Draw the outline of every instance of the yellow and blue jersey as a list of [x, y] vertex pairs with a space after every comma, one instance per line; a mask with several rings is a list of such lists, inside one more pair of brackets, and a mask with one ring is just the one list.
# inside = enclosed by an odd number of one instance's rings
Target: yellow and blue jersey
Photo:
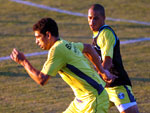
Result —
[[91, 68], [89, 61], [86, 59], [82, 53], [84, 46], [82, 43], [76, 43], [70, 42], [63, 40], [58, 40], [50, 49], [49, 51], [47, 60], [44, 65], [42, 71], [44, 74], [48, 74], [49, 75], [54, 76], [58, 73], [59, 73], [63, 80], [71, 87], [74, 92], [75, 96], [79, 98], [83, 98], [87, 96], [95, 95], [96, 96], [100, 94], [103, 90], [105, 86], [105, 82], [104, 82], [93, 68]]

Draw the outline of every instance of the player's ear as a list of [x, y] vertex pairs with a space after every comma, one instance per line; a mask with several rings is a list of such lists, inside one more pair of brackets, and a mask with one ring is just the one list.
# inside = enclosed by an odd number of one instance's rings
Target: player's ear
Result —
[[47, 37], [50, 38], [51, 38], [51, 32], [47, 31], [46, 34]]

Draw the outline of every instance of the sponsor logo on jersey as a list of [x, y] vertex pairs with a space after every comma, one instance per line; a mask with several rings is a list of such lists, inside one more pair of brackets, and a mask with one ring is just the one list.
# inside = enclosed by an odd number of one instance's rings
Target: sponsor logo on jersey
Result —
[[124, 99], [125, 96], [124, 93], [120, 92], [118, 95], [118, 98], [123, 99]]

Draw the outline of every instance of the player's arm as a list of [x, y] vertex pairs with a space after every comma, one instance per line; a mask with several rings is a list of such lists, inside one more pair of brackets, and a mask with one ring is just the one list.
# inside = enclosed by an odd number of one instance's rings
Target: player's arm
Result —
[[101, 59], [100, 61], [99, 57], [97, 53], [92, 46], [93, 45], [88, 44], [84, 44], [84, 48], [82, 52], [83, 52], [86, 57], [87, 55], [87, 57], [94, 65], [97, 69], [98, 70], [103, 73], [104, 71], [104, 70], [101, 64]]
[[109, 70], [112, 66], [113, 65], [112, 61], [114, 50], [114, 46], [116, 42], [116, 40], [113, 33], [111, 33], [113, 32], [107, 29], [105, 29], [103, 36], [104, 41], [103, 46], [101, 49], [101, 50], [103, 54], [102, 55], [103, 61], [102, 65], [105, 69]]
[[12, 60], [13, 60], [17, 63], [22, 65], [25, 69], [31, 78], [36, 82], [41, 85], [45, 85], [50, 77], [49, 75], [45, 75], [45, 74], [35, 69], [26, 58], [23, 53], [22, 53], [15, 49], [14, 48], [10, 56]]
[[109, 56], [105, 56], [104, 61], [103, 59], [102, 65], [104, 68], [105, 69], [109, 70], [112, 66], [112, 58]]
[[99, 74], [102, 76], [103, 80], [109, 83], [113, 82], [116, 77], [116, 76], [111, 74], [106, 70], [102, 67], [101, 62], [101, 61], [98, 54], [92, 46], [93, 45], [88, 44], [84, 44], [84, 48], [82, 52], [84, 53], [93, 64], [94, 66], [95, 64], [96, 69], [97, 69]]

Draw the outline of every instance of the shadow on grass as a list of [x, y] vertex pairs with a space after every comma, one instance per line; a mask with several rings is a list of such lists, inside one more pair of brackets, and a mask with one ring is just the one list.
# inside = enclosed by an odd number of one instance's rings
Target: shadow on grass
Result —
[[[0, 72], [0, 76], [7, 76], [14, 77], [18, 77], [25, 76], [23, 77], [28, 77], [30, 76], [26, 73], [21, 73], [9, 72]], [[61, 78], [58, 74], [53, 78]]]
[[129, 78], [133, 81], [139, 81], [146, 82], [150, 82], [150, 78], [137, 78], [131, 77], [133, 78]]
[[134, 25], [130, 25], [124, 24], [123, 25], [119, 24], [114, 24], [116, 25], [110, 25], [111, 27], [116, 28], [120, 27], [125, 28], [125, 27], [132, 28], [150, 28], [150, 26], [144, 25], [136, 25], [138, 24]]
[[19, 73], [11, 72], [0, 72], [0, 76], [8, 76], [15, 77], [26, 76], [27, 78], [28, 75], [23, 73]]
[[32, 24], [32, 22], [27, 21], [29, 22], [24, 21], [20, 21], [16, 20], [17, 21], [13, 20], [5, 21], [0, 20], [0, 23], [5, 23], [9, 24], [7, 23], [19, 24], [23, 25], [23, 24], [27, 25], [25, 24]]
[[139, 38], [131, 37], [119, 37], [120, 41], [131, 40], [135, 40]]
[[13, 34], [4, 34], [0, 33], [1, 38], [14, 37], [33, 37], [33, 35], [25, 35], [17, 34], [19, 35]]

